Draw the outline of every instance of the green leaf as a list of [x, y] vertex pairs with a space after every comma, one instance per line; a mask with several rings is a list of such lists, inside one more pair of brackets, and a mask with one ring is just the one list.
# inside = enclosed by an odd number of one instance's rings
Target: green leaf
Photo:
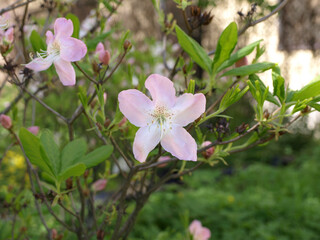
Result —
[[87, 46], [89, 52], [90, 51], [95, 50], [96, 47], [99, 42], [103, 42], [106, 38], [114, 32], [114, 30], [111, 30], [111, 31], [104, 33], [101, 34], [96, 37], [92, 38], [89, 39], [85, 41]]
[[[256, 81], [258, 81], [260, 86], [261, 92], [265, 92], [266, 87], [262, 81], [257, 75], [253, 74], [249, 76], [249, 79], [252, 85], [254, 85]], [[266, 100], [273, 103], [278, 106], [280, 107], [280, 105], [277, 99], [269, 92], [267, 94]]]
[[219, 112], [222, 112], [230, 106], [241, 99], [245, 93], [249, 90], [249, 88], [248, 86], [246, 87], [242, 90], [238, 87], [240, 86], [238, 85], [233, 88], [228, 90], [222, 99], [220, 103]]
[[83, 139], [77, 139], [73, 141], [68, 143], [64, 148], [61, 153], [61, 167], [59, 171], [60, 174], [64, 169], [66, 169], [75, 164], [79, 161], [78, 160], [84, 156], [87, 150], [87, 145], [85, 140]]
[[80, 176], [84, 173], [86, 169], [86, 165], [82, 163], [78, 163], [69, 167], [64, 171], [60, 174], [59, 175], [59, 180], [60, 182], [65, 180], [69, 178], [70, 177]]
[[70, 19], [72, 21], [73, 25], [73, 32], [72, 37], [79, 39], [77, 38], [79, 38], [80, 26], [80, 22], [77, 16], [71, 13], [69, 13], [66, 15], [66, 19]]
[[198, 65], [209, 73], [211, 74], [211, 67], [212, 61], [205, 51], [202, 46], [193, 39], [186, 34], [180, 27], [176, 25], [175, 28], [178, 40], [179, 43], [184, 50], [188, 53], [192, 60], [198, 64]]
[[[53, 166], [54, 173], [59, 173], [60, 167], [61, 169], [60, 163], [61, 165], [60, 156], [60, 152], [59, 148], [55, 142], [54, 139], [53, 134], [48, 130], [44, 130], [40, 138], [40, 142], [47, 157], [52, 167]], [[42, 157], [45, 158], [45, 156], [46, 155], [42, 154]], [[41, 146], [40, 148], [40, 154], [41, 152]]]
[[80, 162], [86, 165], [87, 168], [89, 168], [93, 167], [97, 165], [108, 158], [111, 154], [113, 151], [113, 146], [109, 145], [107, 146], [102, 146], [96, 149], [80, 159], [79, 162]]
[[245, 76], [250, 75], [256, 73], [263, 72], [270, 69], [274, 67], [276, 65], [273, 63], [267, 62], [263, 62], [261, 63], [257, 63], [232, 69], [224, 73], [222, 76]]
[[252, 43], [247, 46], [243, 48], [242, 48], [235, 53], [231, 55], [229, 59], [221, 64], [219, 68], [218, 67], [217, 72], [219, 72], [224, 69], [230, 66], [231, 66], [239, 60], [253, 52], [253, 51], [258, 44], [262, 41], [262, 39], [257, 41], [253, 43]]
[[32, 47], [35, 52], [40, 52], [41, 49], [44, 50], [46, 49], [46, 45], [44, 41], [41, 37], [39, 33], [37, 31], [33, 30], [31, 33], [29, 40], [30, 40]]
[[313, 82], [307, 85], [300, 90], [295, 92], [292, 99], [294, 101], [300, 100], [301, 101], [305, 99], [313, 97], [318, 97], [316, 96], [320, 95], [320, 81], [315, 81], [317, 82]]
[[191, 79], [188, 85], [187, 93], [191, 93], [194, 94], [195, 90], [195, 80], [193, 80]]
[[237, 26], [235, 22], [231, 22], [228, 26], [222, 33], [219, 39], [217, 46], [216, 51], [212, 65], [212, 72], [215, 73], [217, 69], [221, 66], [221, 64], [227, 60], [230, 56], [237, 43], [238, 38], [237, 31]]
[[25, 128], [21, 128], [19, 133], [19, 137], [24, 150], [27, 156], [32, 164], [38, 167], [49, 175], [54, 177], [54, 173], [51, 164], [47, 161], [42, 158], [40, 151], [40, 142], [39, 138], [38, 138], [26, 129]]
[[285, 82], [284, 78], [280, 75], [280, 68], [277, 66], [273, 68], [272, 72], [273, 86], [274, 90], [273, 95], [278, 97], [280, 101], [280, 102], [284, 102], [285, 98]]

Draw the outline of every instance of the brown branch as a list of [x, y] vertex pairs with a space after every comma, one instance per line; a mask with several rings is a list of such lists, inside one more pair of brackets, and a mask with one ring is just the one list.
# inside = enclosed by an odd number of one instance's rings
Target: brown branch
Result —
[[27, 0], [27, 1], [20, 4], [16, 4], [21, 1], [17, 1], [11, 5], [7, 7], [0, 10], [0, 15], [2, 15], [4, 13], [12, 10], [23, 6], [35, 1], [37, 0]]

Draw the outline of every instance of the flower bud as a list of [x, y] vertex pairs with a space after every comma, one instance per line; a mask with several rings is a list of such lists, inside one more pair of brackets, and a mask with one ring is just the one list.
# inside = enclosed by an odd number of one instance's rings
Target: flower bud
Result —
[[235, 64], [236, 68], [237, 67], [245, 66], [249, 64], [247, 57], [246, 56], [238, 60]]
[[73, 182], [71, 178], [68, 178], [65, 183], [66, 183], [66, 186], [67, 190], [73, 189], [72, 188], [73, 186]]
[[51, 231], [51, 236], [53, 240], [55, 240], [56, 239], [58, 235], [57, 230], [53, 228]]
[[[168, 156], [161, 156], [158, 160], [158, 162], [162, 162], [170, 159], [170, 157]], [[162, 168], [166, 166], [168, 164], [166, 162], [157, 166], [160, 168]]]
[[100, 228], [97, 232], [97, 240], [103, 240], [104, 236], [105, 236], [105, 232], [101, 229]]
[[83, 175], [85, 179], [89, 176], [89, 170], [87, 169], [84, 173]]
[[37, 126], [32, 126], [27, 129], [27, 130], [32, 133], [32, 134], [37, 135], [39, 131], [39, 127]]
[[132, 45], [130, 41], [129, 40], [125, 40], [123, 46], [126, 51], [132, 47]]
[[[215, 150], [215, 149], [213, 146], [209, 148], [203, 152], [202, 153], [203, 157], [207, 159], [211, 157]], [[201, 146], [201, 147], [205, 147], [211, 144], [213, 142], [208, 141], [204, 141]]]
[[92, 184], [92, 188], [95, 192], [103, 190], [106, 186], [107, 182], [107, 180], [105, 179], [100, 179], [96, 181]]
[[118, 124], [119, 127], [121, 127], [127, 122], [127, 118], [125, 117], [122, 118], [122, 119]]
[[12, 127], [12, 121], [10, 117], [6, 115], [2, 114], [1, 116], [0, 114], [0, 123], [4, 128], [9, 129]]

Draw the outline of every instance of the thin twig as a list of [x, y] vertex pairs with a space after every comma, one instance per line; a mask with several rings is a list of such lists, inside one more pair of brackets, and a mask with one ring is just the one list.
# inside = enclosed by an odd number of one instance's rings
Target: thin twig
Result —
[[81, 68], [77, 62], [73, 62], [76, 66], [83, 74], [86, 78], [95, 84], [98, 84], [98, 82], [92, 78]]
[[17, 2], [21, 2], [19, 1], [18, 1], [7, 7], [0, 10], [0, 15], [1, 15], [6, 12], [10, 11], [17, 8], [21, 7], [37, 0], [27, 0], [27, 1], [17, 5], [16, 6]]

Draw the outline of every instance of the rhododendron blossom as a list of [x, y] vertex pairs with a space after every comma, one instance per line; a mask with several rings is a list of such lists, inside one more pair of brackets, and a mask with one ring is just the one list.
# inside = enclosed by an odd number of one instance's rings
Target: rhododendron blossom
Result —
[[73, 25], [72, 21], [64, 18], [59, 18], [55, 20], [54, 29], [54, 35], [51, 31], [47, 31], [46, 36], [47, 50], [45, 51], [42, 50], [41, 53], [37, 53], [37, 57], [25, 66], [37, 72], [45, 70], [49, 68], [53, 63], [55, 66], [56, 70], [63, 85], [69, 86], [70, 85], [75, 85], [76, 78], [75, 75], [75, 71], [71, 63], [72, 62], [78, 61], [84, 57], [87, 51], [86, 45], [81, 41], [72, 37], [71, 36], [73, 32]]
[[136, 134], [133, 145], [133, 152], [136, 159], [141, 162], [145, 161], [150, 151], [160, 142], [163, 148], [179, 159], [197, 161], [197, 144], [193, 138], [183, 127], [199, 118], [205, 110], [206, 100], [204, 95], [200, 93], [194, 95], [189, 93], [186, 93], [178, 97], [175, 96], [175, 89], [172, 82], [167, 78], [157, 74], [152, 74], [147, 79], [144, 86], [149, 90], [152, 100], [138, 90], [133, 89], [121, 91], [118, 97], [120, 110], [130, 122], [140, 128]]
[[193, 240], [207, 240], [211, 237], [211, 233], [209, 229], [205, 227], [204, 228], [199, 220], [194, 220], [190, 225], [189, 227], [189, 231], [193, 237]]

